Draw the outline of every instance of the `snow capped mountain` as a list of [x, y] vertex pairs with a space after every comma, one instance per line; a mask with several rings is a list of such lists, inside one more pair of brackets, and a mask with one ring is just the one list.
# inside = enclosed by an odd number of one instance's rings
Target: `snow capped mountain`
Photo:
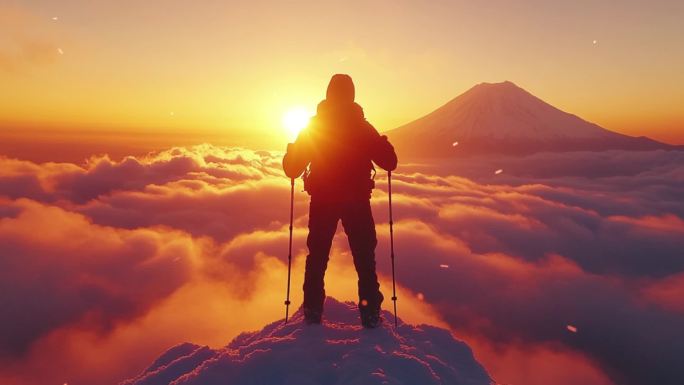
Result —
[[612, 132], [552, 106], [509, 81], [499, 83], [480, 83], [431, 113], [421, 118], [387, 133], [401, 154], [430, 156], [487, 153], [531, 153], [543, 151], [558, 151], [624, 149], [642, 150], [673, 147], [644, 137], [636, 138]]
[[385, 311], [383, 315], [386, 321], [377, 329], [368, 330], [360, 327], [357, 306], [351, 303], [341, 303], [327, 297], [323, 325], [305, 325], [301, 308], [286, 325], [281, 320], [268, 325], [259, 331], [240, 335], [224, 348], [217, 349], [186, 343], [173, 347], [163, 354], [137, 377], [124, 382], [120, 385], [200, 385], [228, 384], [273, 385], [400, 384], [488, 385], [493, 383], [486, 371], [474, 358], [470, 349], [466, 344], [453, 338], [449, 331], [428, 325], [413, 326], [400, 322], [397, 330], [393, 329], [392, 315]]

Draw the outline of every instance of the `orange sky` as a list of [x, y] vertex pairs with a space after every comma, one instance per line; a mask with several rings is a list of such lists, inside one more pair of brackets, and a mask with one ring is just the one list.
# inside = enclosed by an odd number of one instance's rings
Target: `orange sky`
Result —
[[429, 112], [477, 83], [510, 80], [557, 107], [613, 130], [633, 135], [645, 135], [673, 143], [684, 143], [684, 75], [680, 72], [684, 65], [684, 3], [679, 1], [623, 2], [574, 1], [562, 4], [539, 1], [437, 2], [385, 0], [345, 2], [345, 6], [327, 2], [251, 2], [123, 1], [113, 2], [8, 0], [0, 6], [0, 127], [10, 128], [74, 129], [185, 133], [204, 132], [280, 148], [287, 138], [280, 119], [287, 110], [299, 106], [313, 110], [324, 94], [326, 82], [333, 72], [351, 73], [357, 84], [357, 100], [365, 107], [368, 119], [381, 130], [391, 129]]

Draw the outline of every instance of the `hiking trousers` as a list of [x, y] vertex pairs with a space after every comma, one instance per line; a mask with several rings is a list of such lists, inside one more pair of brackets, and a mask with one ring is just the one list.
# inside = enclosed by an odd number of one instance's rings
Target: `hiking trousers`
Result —
[[325, 296], [324, 277], [328, 262], [332, 241], [336, 231], [338, 221], [341, 220], [352, 253], [354, 265], [358, 275], [358, 285], [359, 307], [361, 313], [368, 312], [378, 312], [383, 299], [376, 274], [375, 250], [377, 243], [376, 232], [369, 199], [347, 202], [323, 202], [312, 199], [310, 204], [307, 245], [309, 250], [306, 261], [305, 281], [303, 286], [304, 294], [304, 308], [322, 313]]

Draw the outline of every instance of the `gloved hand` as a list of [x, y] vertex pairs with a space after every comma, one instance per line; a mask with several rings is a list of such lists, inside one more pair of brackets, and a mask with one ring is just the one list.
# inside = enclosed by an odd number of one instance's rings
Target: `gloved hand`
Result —
[[397, 166], [397, 157], [393, 147], [389, 141], [386, 135], [379, 136], [372, 152], [372, 160], [379, 166], [384, 169], [388, 171], [393, 171]]
[[295, 146], [295, 143], [287, 143], [287, 151], [283, 159], [283, 168], [287, 176], [291, 178], [296, 178], [303, 173], [306, 167], [310, 160], [307, 157], [306, 153], [302, 153], [303, 148], [299, 145]]

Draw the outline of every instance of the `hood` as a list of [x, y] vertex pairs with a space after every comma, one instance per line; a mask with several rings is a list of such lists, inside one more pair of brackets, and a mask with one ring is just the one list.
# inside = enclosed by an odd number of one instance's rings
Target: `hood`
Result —
[[334, 74], [329, 83], [326, 94], [326, 99], [332, 103], [347, 104], [353, 103], [355, 98], [355, 88], [352, 80], [350, 76], [345, 74]]

